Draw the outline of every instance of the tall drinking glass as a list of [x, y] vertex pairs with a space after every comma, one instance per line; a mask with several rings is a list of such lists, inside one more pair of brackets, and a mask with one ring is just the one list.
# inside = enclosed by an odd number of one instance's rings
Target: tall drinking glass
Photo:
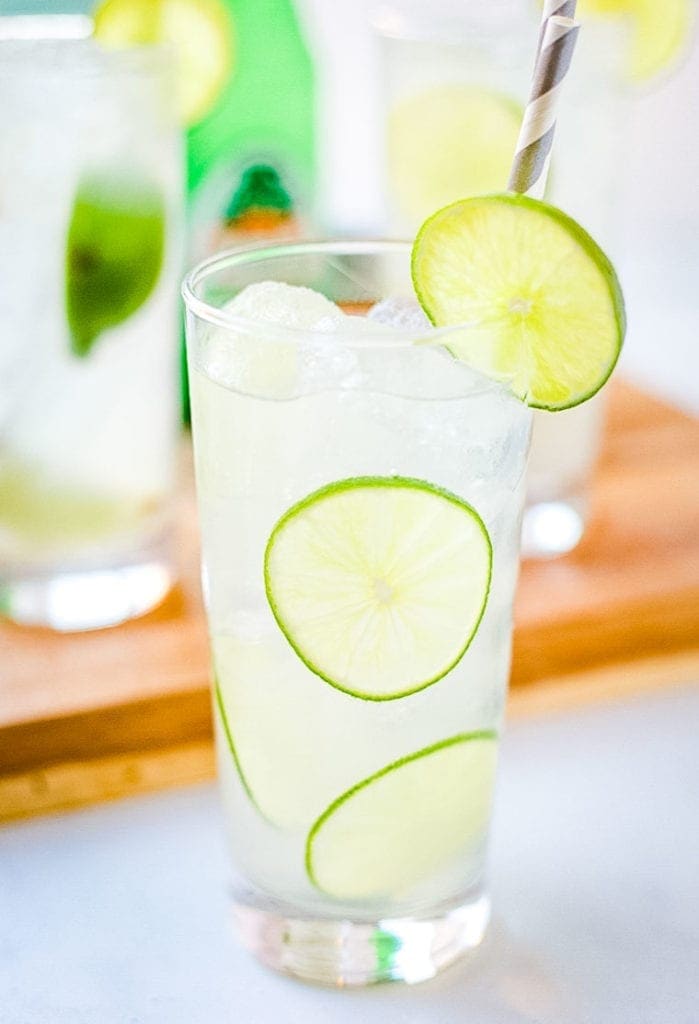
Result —
[[106, 53], [87, 40], [28, 39], [0, 42], [0, 104], [3, 126], [0, 136], [0, 483], [0, 612], [20, 622], [76, 631], [113, 624], [148, 610], [164, 596], [172, 582], [169, 533], [178, 433], [177, 351], [179, 328], [177, 298], [180, 258], [181, 155], [179, 134], [171, 109], [172, 85], [169, 55], [154, 48]]
[[[532, 54], [538, 31], [539, 5], [521, 0], [438, 0], [427, 8], [417, 0], [400, 0], [381, 6], [376, 15], [383, 94], [383, 133], [385, 142], [387, 230], [391, 236], [408, 236], [435, 210], [469, 194], [505, 189], [532, 74]], [[594, 19], [586, 21], [566, 83], [565, 116], [559, 117], [547, 198], [577, 219], [610, 251], [615, 252], [620, 156], [623, 152], [624, 96], [618, 80], [623, 29]], [[523, 536], [524, 554], [553, 555], [572, 549], [582, 537], [587, 512], [589, 480], [600, 449], [605, 401], [601, 398], [576, 409], [552, 415], [543, 411], [535, 415]]]
[[[481, 939], [490, 913], [484, 870], [497, 747], [510, 661], [512, 603], [517, 574], [530, 412], [504, 388], [455, 360], [443, 347], [451, 333], [406, 325], [398, 300], [387, 305], [388, 324], [366, 311], [379, 299], [410, 296], [410, 247], [404, 243], [327, 242], [233, 251], [198, 266], [184, 282], [196, 473], [203, 546], [203, 575], [211, 642], [218, 765], [233, 867], [235, 917], [243, 943], [268, 965], [308, 979], [339, 984], [426, 979]], [[291, 300], [315, 310], [315, 326], [301, 326]], [[293, 296], [261, 281], [306, 286]], [[256, 283], [262, 299], [241, 301], [240, 292]]]

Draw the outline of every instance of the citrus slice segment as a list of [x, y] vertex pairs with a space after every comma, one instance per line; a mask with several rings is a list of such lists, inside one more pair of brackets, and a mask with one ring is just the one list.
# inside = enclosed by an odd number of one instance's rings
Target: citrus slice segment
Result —
[[609, 17], [624, 17], [630, 20], [631, 30], [627, 60], [627, 70], [630, 78], [637, 81], [643, 81], [651, 78], [671, 65], [677, 58], [690, 36], [692, 17], [692, 0], [582, 0], [579, 11], [583, 16], [587, 14]]
[[329, 896], [344, 900], [400, 896], [484, 842], [489, 819], [497, 756], [497, 740], [494, 732], [485, 731], [457, 735], [396, 761], [348, 790], [330, 805], [312, 826], [306, 844], [306, 869], [312, 883]]
[[[347, 759], [339, 757], [337, 745], [333, 743], [340, 721], [347, 730], [353, 725], [335, 704], [329, 709], [327, 700], [318, 701], [316, 680], [308, 674], [302, 663], [289, 655], [282, 638], [275, 634], [274, 641], [251, 643], [223, 633], [212, 637], [215, 674], [214, 690], [216, 709], [228, 752], [249, 800], [266, 820], [281, 829], [306, 829], [337, 793], [349, 785]], [[330, 691], [331, 700], [343, 701], [341, 694]], [[324, 764], [323, 772], [318, 771], [318, 764]]]
[[214, 105], [230, 74], [233, 60], [232, 23], [221, 0], [104, 0], [94, 13], [94, 36], [104, 46], [126, 46], [144, 44], [165, 43], [173, 46], [178, 64], [178, 105], [183, 123], [190, 125], [202, 120]]
[[503, 193], [461, 200], [435, 213], [420, 229], [413, 248], [412, 272], [415, 291], [430, 320], [438, 326], [468, 325], [449, 345], [451, 351], [466, 363], [489, 376], [507, 381], [515, 394], [534, 407], [556, 411], [574, 406], [593, 396], [607, 380], [618, 359], [625, 332], [625, 310], [621, 289], [612, 264], [587, 232], [563, 212], [543, 202], [519, 195]]
[[416, 226], [435, 210], [464, 195], [488, 192], [502, 188], [507, 182], [522, 119], [522, 110], [516, 102], [498, 93], [467, 85], [449, 84], [432, 88], [403, 100], [395, 106], [389, 117], [387, 147], [391, 190], [402, 213]]
[[391, 700], [416, 692], [441, 679], [460, 660], [472, 640], [485, 608], [490, 584], [492, 549], [488, 532], [477, 511], [459, 497], [424, 481], [397, 476], [352, 478], [330, 484], [313, 493], [288, 510], [274, 527], [265, 552], [265, 584], [270, 607], [285, 637], [308, 668], [330, 684], [352, 696], [372, 700]]

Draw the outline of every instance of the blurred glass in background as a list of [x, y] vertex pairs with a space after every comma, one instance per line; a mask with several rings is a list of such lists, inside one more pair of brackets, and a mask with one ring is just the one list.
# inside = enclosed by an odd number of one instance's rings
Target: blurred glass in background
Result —
[[[315, 67], [294, 0], [32, 0], [5, 0], [9, 11], [22, 15], [30, 32], [50, 14], [73, 15], [72, 22], [108, 49], [164, 45], [171, 49], [176, 71], [172, 92], [186, 140], [187, 213], [186, 260], [189, 265], [223, 248], [313, 233], [316, 216], [316, 168]], [[188, 420], [188, 394], [183, 342], [181, 352], [183, 417]]]
[[87, 39], [55, 38], [86, 34], [84, 21], [0, 19], [0, 196], [0, 321], [0, 611], [19, 622], [76, 630], [111, 625], [147, 611], [162, 599], [172, 584], [171, 523], [179, 435], [177, 361], [179, 334], [178, 292], [182, 268], [182, 149], [173, 106], [173, 65], [168, 51], [153, 47], [106, 52]]
[[621, 363], [625, 373], [644, 386], [657, 390], [688, 411], [699, 412], [699, 216], [699, 0], [654, 0], [660, 24], [676, 9], [677, 37], [671, 60], [634, 90], [629, 129], [630, 144], [622, 156], [624, 188], [622, 238], [620, 261], [630, 318], [630, 343]]
[[[537, 38], [539, 13], [535, 3], [519, 0], [492, 0], [487, 5], [474, 0], [441, 0], [428, 6], [418, 0], [404, 0], [379, 8], [373, 21], [379, 35], [385, 144], [385, 189], [388, 233], [392, 236], [411, 236], [430, 213], [466, 195], [500, 190], [506, 187], [532, 74], [532, 41]], [[609, 252], [616, 248], [620, 156], [624, 146], [624, 96], [621, 79], [622, 28], [599, 18], [585, 25], [565, 88], [546, 198], [579, 220]], [[572, 549], [582, 537], [587, 511], [589, 482], [602, 438], [604, 399], [600, 397], [578, 408], [560, 414], [536, 413], [528, 476], [528, 500], [523, 523], [523, 553], [531, 555], [555, 555]]]

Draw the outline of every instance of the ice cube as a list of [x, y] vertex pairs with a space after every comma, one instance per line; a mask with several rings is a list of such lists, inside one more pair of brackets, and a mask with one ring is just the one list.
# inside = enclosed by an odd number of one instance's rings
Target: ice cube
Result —
[[[224, 311], [250, 321], [252, 327], [229, 330], [218, 328], [208, 337], [201, 338], [204, 351], [203, 367], [208, 375], [223, 385], [257, 397], [285, 399], [335, 386], [345, 386], [354, 369], [354, 358], [346, 345], [339, 343], [349, 319], [336, 305], [320, 293], [308, 288], [275, 281], [266, 281], [250, 285], [224, 306]], [[300, 332], [295, 336], [265, 332], [264, 326], [256, 327], [252, 324], [273, 326]], [[338, 342], [328, 341], [327, 335], [337, 335]]]
[[368, 319], [379, 323], [388, 325], [399, 329], [420, 331], [429, 330], [432, 326], [426, 314], [416, 299], [412, 297], [394, 296], [382, 300], [370, 308], [367, 315]]
[[291, 285], [276, 281], [266, 281], [249, 285], [223, 307], [226, 312], [252, 320], [289, 328], [331, 332], [339, 328], [345, 315], [336, 305], [320, 293], [307, 287]]

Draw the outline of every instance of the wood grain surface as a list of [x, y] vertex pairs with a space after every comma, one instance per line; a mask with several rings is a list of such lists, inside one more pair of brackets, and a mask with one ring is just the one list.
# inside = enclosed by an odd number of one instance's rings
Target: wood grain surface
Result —
[[[613, 386], [604, 454], [594, 479], [590, 528], [577, 551], [563, 559], [523, 564], [517, 600], [511, 698], [512, 714], [543, 713], [597, 700], [627, 697], [646, 689], [699, 680], [699, 421], [623, 384]], [[213, 771], [205, 621], [199, 593], [194, 505], [188, 485], [183, 498], [177, 547], [181, 583], [158, 610], [125, 626], [79, 635], [66, 635], [0, 624], [0, 820], [207, 778]]]

